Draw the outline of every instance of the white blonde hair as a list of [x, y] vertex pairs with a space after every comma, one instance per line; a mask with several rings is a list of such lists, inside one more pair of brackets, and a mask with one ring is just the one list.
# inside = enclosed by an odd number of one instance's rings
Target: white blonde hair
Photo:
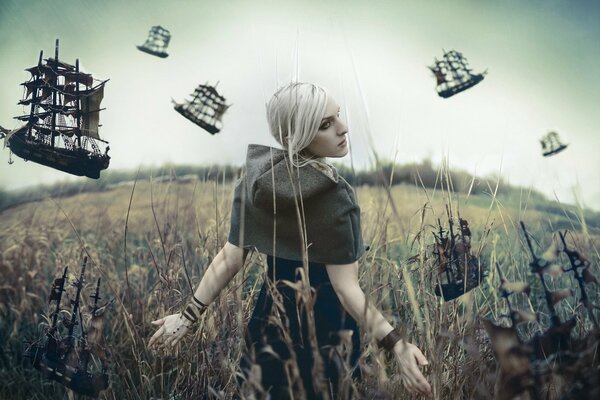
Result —
[[311, 159], [306, 157], [302, 152], [314, 139], [318, 133], [321, 122], [325, 115], [328, 97], [327, 90], [311, 83], [293, 82], [278, 90], [271, 98], [267, 105], [267, 117], [271, 134], [288, 154], [289, 158], [293, 165], [300, 166], [310, 163]]

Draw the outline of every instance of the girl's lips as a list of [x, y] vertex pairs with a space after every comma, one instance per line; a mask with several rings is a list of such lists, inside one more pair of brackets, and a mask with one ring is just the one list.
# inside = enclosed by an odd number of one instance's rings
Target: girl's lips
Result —
[[347, 139], [345, 138], [339, 145], [338, 143], [338, 147], [344, 147], [347, 143]]

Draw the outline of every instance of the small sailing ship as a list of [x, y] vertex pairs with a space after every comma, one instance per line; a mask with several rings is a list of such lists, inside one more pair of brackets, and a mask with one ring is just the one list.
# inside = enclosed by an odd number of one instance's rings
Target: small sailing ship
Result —
[[437, 82], [436, 87], [437, 92], [440, 97], [447, 98], [472, 87], [482, 81], [488, 70], [481, 73], [473, 73], [472, 69], [470, 68], [466, 59], [461, 53], [455, 50], [451, 50], [444, 53], [442, 60], [434, 59], [434, 65], [427, 67], [433, 72]]
[[[108, 143], [99, 137], [99, 112], [105, 109], [100, 107], [104, 94], [104, 85], [109, 80], [99, 81], [90, 74], [80, 71], [78, 58], [74, 66], [58, 60], [59, 42], [57, 38], [54, 58], [42, 59], [44, 51], [40, 51], [39, 60], [36, 66], [26, 69], [31, 75], [30, 79], [22, 84], [24, 88], [24, 98], [17, 104], [30, 107], [29, 113], [14, 118], [26, 123], [25, 125], [6, 133], [5, 142], [12, 152], [23, 159], [31, 161], [75, 175], [98, 179], [101, 171], [107, 168], [110, 160]], [[107, 145], [103, 151], [99, 148], [103, 144]]]
[[102, 336], [104, 312], [109, 304], [99, 307], [100, 293], [100, 278], [98, 278], [94, 294], [89, 297], [93, 300], [93, 305], [89, 307], [91, 316], [88, 324], [84, 324], [84, 317], [81, 310], [81, 294], [83, 287], [87, 258], [85, 256], [79, 276], [72, 284], [75, 289], [75, 296], [69, 301], [70, 306], [66, 309], [60, 308], [64, 293], [67, 292], [68, 274], [68, 265], [64, 270], [62, 277], [55, 279], [49, 298], [49, 303], [55, 302], [55, 309], [50, 315], [50, 324], [45, 333], [46, 340], [41, 340], [31, 345], [28, 349], [27, 354], [32, 360], [33, 366], [50, 379], [60, 383], [79, 394], [96, 398], [102, 390], [106, 389], [109, 385], [107, 353], [102, 344]]
[[218, 133], [222, 128], [222, 116], [231, 105], [226, 105], [226, 99], [218, 93], [216, 89], [217, 83], [214, 87], [207, 84], [200, 84], [191, 95], [191, 100], [187, 100], [182, 103], [178, 103], [173, 100], [175, 110], [189, 120], [212, 134]]
[[557, 154], [567, 148], [568, 145], [561, 142], [558, 133], [551, 131], [539, 140], [542, 147], [542, 153], [544, 157], [546, 157]]
[[147, 38], [145, 42], [141, 46], [136, 46], [140, 51], [162, 58], [168, 57], [166, 50], [169, 44], [171, 37], [170, 32], [166, 29], [160, 26], [153, 26], [150, 30]]
[[435, 294], [447, 301], [457, 298], [478, 286], [488, 274], [487, 266], [471, 252], [471, 232], [467, 221], [459, 217], [459, 233], [454, 233], [454, 220], [449, 211], [449, 226], [447, 230], [443, 229], [440, 221], [438, 219], [438, 232], [434, 234], [435, 241], [433, 254], [438, 274], [434, 289]]

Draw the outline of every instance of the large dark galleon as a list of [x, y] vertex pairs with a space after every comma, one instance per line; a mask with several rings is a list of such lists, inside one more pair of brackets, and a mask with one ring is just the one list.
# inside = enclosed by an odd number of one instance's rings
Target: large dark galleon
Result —
[[[15, 117], [26, 124], [6, 134], [6, 143], [11, 152], [27, 161], [31, 161], [75, 175], [98, 179], [101, 171], [107, 168], [110, 160], [108, 143], [99, 137], [99, 113], [103, 110], [100, 105], [104, 95], [104, 86], [107, 80], [102, 81], [95, 79], [91, 74], [80, 72], [78, 59], [74, 66], [58, 60], [59, 42], [57, 38], [54, 58], [44, 59], [41, 51], [37, 66], [26, 69], [31, 75], [30, 79], [22, 84], [25, 89], [24, 98], [18, 104], [29, 108], [28, 113]], [[104, 151], [99, 148], [106, 144]]]

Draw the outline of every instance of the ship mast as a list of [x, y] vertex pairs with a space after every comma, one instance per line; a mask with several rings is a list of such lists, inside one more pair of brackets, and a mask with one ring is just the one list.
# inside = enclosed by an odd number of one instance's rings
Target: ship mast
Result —
[[68, 265], [64, 270], [63, 274], [61, 278], [56, 279], [50, 293], [49, 301], [56, 301], [56, 307], [52, 316], [52, 324], [47, 333], [48, 338], [47, 347], [50, 351], [56, 351], [58, 347], [58, 341], [55, 336], [57, 329], [58, 318], [61, 310], [61, 301], [64, 288], [67, 279]]
[[552, 297], [552, 293], [547, 284], [544, 276], [545, 268], [547, 268], [550, 263], [544, 259], [536, 256], [532, 246], [530, 238], [523, 221], [519, 221], [525, 237], [526, 242], [531, 254], [533, 260], [530, 264], [531, 270], [533, 273], [537, 273], [542, 283], [542, 287], [544, 290], [544, 296], [550, 316], [551, 326], [556, 327], [560, 326], [561, 322], [557, 314]]
[[[51, 133], [51, 147], [55, 147], [56, 125], [56, 114], [57, 96], [58, 96], [56, 88], [58, 84], [58, 74], [53, 74], [52, 83], [52, 106], [53, 104], [52, 110]], [[59, 66], [58, 62], [59, 44], [59, 39], [56, 39], [55, 48], [55, 58], [54, 62], [55, 70], [58, 72]]]
[[[87, 371], [88, 366], [90, 358], [90, 345], [88, 341], [88, 337], [86, 333], [82, 329], [82, 337], [84, 346], [81, 354], [80, 367], [85, 371]], [[98, 303], [101, 298], [100, 295], [100, 286], [101, 278], [99, 277], [97, 281], [96, 289], [94, 294], [90, 296], [94, 301], [94, 305], [91, 309], [91, 319], [96, 318], [96, 314], [99, 308]], [[81, 323], [83, 329], [83, 320]]]
[[[75, 88], [76, 102], [75, 100], [76, 110], [77, 126], [76, 130], [77, 140], [77, 144], [78, 148], [81, 148], [81, 121], [80, 108], [79, 87], [79, 83], [77, 80], [75, 83]], [[76, 59], [76, 77], [79, 77], [79, 59]]]
[[[445, 270], [446, 276], [448, 283], [451, 283], [453, 280], [450, 269], [452, 268], [448, 265], [450, 258], [447, 251], [448, 241], [447, 237], [444, 239], [444, 232], [441, 223], [440, 219], [438, 217], [439, 234], [440, 242], [443, 249], [444, 257], [446, 258], [445, 263]], [[444, 265], [444, 262], [442, 262], [441, 253], [440, 247], [438, 245], [438, 259], [440, 266]]]
[[72, 310], [71, 320], [68, 324], [69, 328], [68, 336], [71, 344], [73, 341], [73, 336], [74, 328], [77, 323], [76, 319], [77, 319], [79, 311], [80, 294], [83, 287], [84, 275], [87, 262], [87, 257], [84, 257], [82, 267], [79, 278], [74, 284], [77, 288], [77, 290], [75, 298], [72, 302], [73, 307]]
[[207, 83], [198, 85], [190, 96], [192, 100], [185, 100], [181, 103], [175, 102], [175, 110], [194, 123], [212, 134], [218, 133], [222, 127], [222, 123], [221, 119], [225, 111], [231, 106], [226, 104], [226, 99], [218, 93], [216, 89], [218, 82], [215, 86], [211, 86]]
[[64, 270], [62, 277], [56, 280], [50, 296], [50, 301], [55, 300], [57, 304], [56, 303], [56, 308], [52, 316], [52, 325], [51, 330], [55, 330], [56, 328], [59, 312], [60, 314], [60, 305], [62, 297], [62, 294], [64, 290], [64, 283], [65, 285], [68, 269], [68, 265]]
[[[72, 306], [70, 316], [60, 315], [60, 307], [62, 295], [66, 290], [68, 267], [65, 267], [62, 277], [55, 279], [50, 293], [49, 302], [57, 301], [56, 310], [51, 316], [52, 324], [46, 332], [48, 339], [44, 345], [34, 344], [27, 349], [27, 356], [32, 358], [33, 366], [48, 378], [57, 382], [72, 390], [78, 400], [82, 396], [97, 398], [100, 392], [109, 386], [108, 366], [105, 351], [101, 344], [102, 334], [102, 326], [91, 326], [92, 342], [85, 325], [82, 311], [81, 300], [87, 257], [84, 257], [79, 276], [72, 285], [76, 288], [76, 296], [69, 302]], [[100, 278], [98, 278], [95, 293], [90, 297], [95, 300], [90, 310], [93, 318], [101, 318], [102, 312], [99, 312], [98, 304], [100, 297]], [[68, 331], [67, 337], [56, 334], [59, 317]], [[75, 325], [80, 325], [79, 335], [75, 335]], [[92, 356], [97, 356], [99, 364], [93, 363]]]
[[[38, 89], [36, 85], [33, 88], [30, 114], [28, 126], [28, 133], [27, 135], [28, 139], [31, 139], [32, 133], [32, 128], [33, 124], [31, 122], [34, 118], [37, 96]], [[41, 49], [38, 62], [38, 74], [40, 73], [40, 68], [42, 64], [43, 52]], [[38, 75], [33, 74], [37, 81], [38, 78], [39, 80], [39, 75]]]
[[483, 80], [487, 71], [480, 73], [473, 73], [466, 58], [459, 52], [455, 50], [444, 51], [441, 61], [434, 57], [434, 65], [428, 68], [434, 73], [436, 80], [436, 90], [441, 97], [448, 98], [475, 85]]
[[86, 176], [98, 180], [101, 171], [108, 167], [110, 159], [108, 145], [103, 155], [97, 142], [108, 143], [99, 137], [99, 114], [103, 109], [100, 105], [104, 95], [104, 86], [107, 80], [102, 81], [94, 88], [94, 82], [98, 80], [88, 73], [81, 72], [78, 58], [74, 65], [59, 61], [59, 39], [56, 39], [54, 57], [43, 58], [43, 52], [40, 51], [37, 65], [26, 69], [31, 75], [29, 79], [22, 83], [24, 97], [17, 103], [24, 107], [31, 106], [28, 111], [22, 110], [22, 114], [14, 118], [24, 122], [23, 126], [15, 130], [7, 139], [6, 143], [12, 153], [26, 160], [30, 161], [78, 176]]

